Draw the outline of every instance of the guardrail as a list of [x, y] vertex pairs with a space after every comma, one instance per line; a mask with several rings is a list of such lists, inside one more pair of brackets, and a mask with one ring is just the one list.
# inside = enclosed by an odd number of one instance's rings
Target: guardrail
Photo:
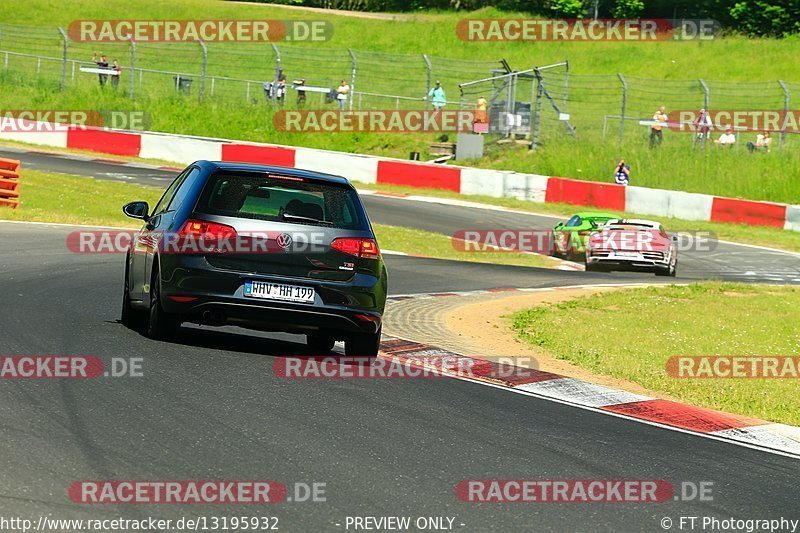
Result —
[[20, 161], [8, 159], [0, 159], [0, 206], [10, 207], [15, 210], [19, 205], [19, 173]]

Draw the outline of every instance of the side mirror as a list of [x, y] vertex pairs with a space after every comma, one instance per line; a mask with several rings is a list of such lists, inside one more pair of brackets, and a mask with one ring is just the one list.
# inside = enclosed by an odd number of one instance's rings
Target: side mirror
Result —
[[671, 241], [675, 243], [679, 242], [679, 236], [674, 234], [670, 236]]
[[139, 201], [133, 202], [124, 205], [122, 209], [124, 214], [129, 217], [146, 221], [149, 219], [149, 206], [147, 202]]
[[555, 230], [559, 230], [563, 228], [563, 223], [559, 223], [555, 226]]

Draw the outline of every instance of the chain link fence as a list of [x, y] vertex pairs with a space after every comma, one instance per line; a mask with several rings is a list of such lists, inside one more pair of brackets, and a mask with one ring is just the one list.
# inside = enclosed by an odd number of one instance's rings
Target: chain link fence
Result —
[[[441, 80], [444, 87], [454, 87], [458, 82], [488, 76], [500, 62], [458, 60], [433, 56], [393, 54], [347, 49], [327, 49], [322, 47], [263, 43], [210, 43], [196, 42], [174, 43], [138, 43], [134, 42], [92, 43], [71, 41], [64, 29], [0, 24], [0, 67], [9, 72], [16, 72], [58, 84], [62, 90], [99, 83], [98, 73], [83, 72], [81, 68], [96, 68], [93, 56], [106, 55], [110, 65], [117, 60], [122, 70], [115, 88], [134, 98], [143, 95], [155, 98], [178, 95], [223, 101], [257, 103], [276, 103], [276, 93], [268, 88], [277, 81], [279, 69], [283, 69], [289, 89], [283, 103], [293, 108], [297, 92], [290, 89], [294, 80], [305, 79], [306, 86], [334, 90], [344, 79], [350, 86], [349, 108], [354, 109], [410, 109], [431, 108], [428, 95], [436, 80]], [[316, 107], [326, 103], [327, 93], [308, 91], [306, 105]], [[448, 99], [452, 105], [458, 101]]]
[[[113, 87], [133, 99], [145, 96], [152, 99], [179, 96], [209, 100], [276, 105], [276, 92], [268, 90], [283, 69], [289, 88], [294, 80], [305, 79], [306, 86], [319, 88], [320, 92], [307, 92], [307, 107], [322, 108], [330, 98], [328, 92], [344, 80], [351, 86], [349, 109], [431, 109], [429, 91], [439, 79], [447, 92], [448, 106], [476, 111], [478, 98], [485, 97], [489, 132], [503, 136], [524, 135], [532, 141], [532, 147], [578, 139], [593, 142], [644, 142], [649, 134], [647, 122], [662, 104], [669, 111], [707, 109], [789, 111], [794, 103], [793, 95], [800, 95], [800, 83], [780, 81], [722, 82], [701, 79], [661, 80], [613, 74], [574, 74], [565, 62], [513, 72], [505, 62], [457, 60], [428, 55], [395, 54], [313, 46], [260, 43], [145, 43], [123, 42], [101, 44], [71, 41], [63, 28], [0, 24], [0, 72], [19, 73], [26, 79], [37, 79], [58, 85], [62, 90], [99, 84], [98, 74], [83, 72], [81, 68], [94, 68], [93, 55], [106, 54], [109, 64], [117, 60], [122, 70]], [[780, 147], [800, 139], [785, 130], [778, 135]], [[297, 92], [290, 89], [281, 105], [296, 107]], [[694, 146], [696, 135], [681, 135], [679, 141]]]
[[[795, 104], [793, 98], [800, 98], [800, 83], [781, 81], [723, 82], [700, 79], [667, 80], [633, 77], [622, 74], [576, 74], [553, 69], [541, 72], [540, 82], [554, 101], [559, 103], [559, 111], [542, 105], [533, 137], [534, 146], [550, 143], [567, 142], [569, 137], [595, 142], [616, 141], [621, 145], [630, 142], [645, 142], [650, 130], [649, 125], [656, 110], [665, 105], [671, 124], [680, 121], [678, 111], [692, 111], [696, 113], [701, 109], [735, 111], [767, 111], [790, 112]], [[778, 131], [776, 137], [779, 146], [794, 143], [800, 144], [800, 139], [795, 130], [784, 123], [783, 131]], [[684, 143], [688, 146], [697, 147], [698, 139], [687, 123], [684, 134], [675, 133], [671, 142]], [[737, 132], [740, 146], [754, 139], [756, 131]], [[713, 135], [722, 133], [715, 128]]]

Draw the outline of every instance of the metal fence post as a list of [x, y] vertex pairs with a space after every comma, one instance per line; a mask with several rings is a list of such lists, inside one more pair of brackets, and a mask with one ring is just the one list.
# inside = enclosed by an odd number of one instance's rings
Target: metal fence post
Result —
[[[129, 98], [134, 100], [135, 75], [135, 71], [136, 49], [135, 41], [130, 37], [129, 39], [131, 46], [131, 71], [129, 87]], [[142, 73], [140, 70], [140, 87], [143, 80], [141, 80]]]
[[204, 94], [206, 76], [207, 66], [207, 47], [202, 39], [198, 39], [198, 43], [200, 44], [202, 51], [203, 56], [202, 67], [201, 81], [199, 95], [201, 100], [203, 98]]
[[[428, 96], [431, 89], [432, 66], [430, 61], [426, 54], [423, 53], [422, 56], [426, 64], [426, 78], [425, 101], [425, 108], [428, 109], [430, 108], [430, 102]], [[463, 96], [463, 90], [462, 93]]]
[[[277, 83], [279, 73], [282, 69], [281, 56], [279, 49], [275, 43], [271, 43], [273, 50], [276, 55], [276, 62], [275, 73], [273, 83]], [[277, 99], [277, 91], [272, 89], [271, 94], [271, 98], [273, 102]], [[248, 102], [249, 100], [249, 83], [248, 85]]]
[[621, 73], [618, 73], [618, 77], [622, 85], [622, 94], [621, 113], [619, 129], [619, 144], [621, 147], [623, 143], [624, 129], [624, 123], [626, 115], [627, 91], [628, 86], [626, 81], [624, 77]]
[[68, 40], [66, 32], [60, 27], [58, 29], [63, 39], [62, 58], [62, 72], [60, 90], [62, 93], [65, 89], [66, 72], [67, 62], [67, 50]]
[[784, 93], [784, 118], [781, 130], [781, 146], [784, 146], [786, 141], [786, 129], [789, 110], [790, 100], [790, 92], [786, 84], [782, 80], [778, 80], [778, 84], [779, 84]]
[[699, 80], [704, 91], [704, 109], [708, 110], [710, 105], [710, 92], [708, 87], [706, 83], [703, 79], [699, 79]]
[[349, 103], [349, 107], [352, 112], [353, 106], [353, 95], [355, 91], [355, 87], [357, 64], [356, 57], [352, 49], [348, 48], [348, 51], [352, 60], [352, 68], [350, 88]]
[[540, 123], [542, 93], [543, 89], [541, 75], [538, 69], [534, 69], [534, 73], [536, 80], [536, 88], [535, 111], [533, 122], [533, 126], [530, 149], [535, 150], [538, 144]]
[[563, 111], [566, 113], [568, 109], [567, 106], [568, 99], [569, 81], [570, 72], [569, 61], [565, 59], [565, 66], [566, 70], [565, 75], [564, 98], [564, 106]]

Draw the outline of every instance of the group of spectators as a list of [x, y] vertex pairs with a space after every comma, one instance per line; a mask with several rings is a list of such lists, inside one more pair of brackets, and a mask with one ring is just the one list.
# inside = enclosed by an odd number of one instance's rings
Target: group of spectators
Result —
[[118, 88], [121, 71], [121, 67], [117, 59], [113, 59], [113, 63], [109, 64], [107, 56], [101, 53], [98, 60], [98, 53], [94, 53], [91, 61], [96, 64], [98, 68], [108, 70], [109, 74], [99, 73], [98, 76], [100, 86], [106, 86], [109, 76], [111, 77], [111, 84], [114, 89]]
[[[663, 127], [667, 126], [668, 120], [665, 107], [661, 106], [654, 114], [650, 128], [650, 148], [659, 147], [663, 140], [663, 135], [662, 131]], [[713, 125], [710, 115], [705, 109], [700, 109], [699, 114], [692, 124], [698, 139], [704, 142], [710, 139]], [[772, 140], [770, 132], [766, 130], [757, 134], [755, 141], [749, 141], [746, 145], [750, 152], [763, 151], [770, 151]], [[718, 139], [714, 140], [716, 146], [731, 148], [738, 142], [733, 128], [728, 126]]]
[[[660, 106], [654, 114], [650, 126], [649, 147], [654, 148], [660, 146], [663, 141], [663, 128], [668, 126], [668, 117], [665, 106]], [[700, 109], [699, 114], [692, 124], [695, 133], [698, 139], [706, 143], [711, 137], [711, 132], [713, 125], [711, 118], [706, 109]], [[765, 130], [756, 135], [755, 141], [747, 141], [746, 146], [751, 153], [759, 151], [770, 152], [772, 140], [770, 131]], [[614, 183], [622, 185], [628, 185], [630, 180], [630, 166], [622, 158], [614, 169]], [[718, 139], [714, 140], [715, 146], [732, 148], [737, 142], [737, 138], [732, 127], [728, 126]]]

